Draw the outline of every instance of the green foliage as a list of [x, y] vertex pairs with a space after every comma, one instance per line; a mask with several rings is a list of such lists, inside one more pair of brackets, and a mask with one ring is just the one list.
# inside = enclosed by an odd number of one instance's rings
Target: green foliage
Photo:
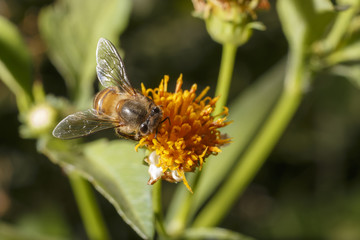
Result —
[[64, 0], [60, 0], [54, 6], [50, 6], [44, 9], [40, 14], [39, 23], [40, 30], [47, 44], [49, 56], [54, 64], [65, 80], [71, 97], [78, 108], [84, 108], [88, 106], [93, 93], [92, 88], [94, 80], [96, 62], [94, 62], [96, 45], [100, 37], [105, 37], [115, 43], [119, 35], [125, 28], [127, 24], [131, 7], [131, 1], [127, 0], [118, 1], [116, 0], [95, 0], [90, 3], [85, 0], [78, 1]]
[[0, 223], [0, 235], [1, 239], [12, 240], [64, 240], [68, 238], [62, 238], [57, 236], [53, 237], [48, 235], [44, 235], [40, 233], [36, 233], [28, 232], [23, 230], [22, 227], [16, 227], [9, 224], [4, 223]]
[[215, 239], [240, 240], [254, 240], [253, 238], [231, 231], [227, 229], [219, 228], [196, 228], [192, 229], [190, 228], [189, 230], [188, 228], [184, 234], [183, 239], [200, 239], [198, 240], [207, 239]]
[[[334, 51], [326, 57], [327, 64], [331, 66], [344, 62], [359, 61], [360, 57], [358, 53], [360, 52], [360, 30], [358, 26], [354, 26], [354, 30], [347, 33], [346, 37], [346, 41], [342, 42], [342, 44], [337, 47], [335, 51]], [[358, 18], [356, 22], [358, 22], [360, 19]]]
[[[320, 57], [312, 49], [313, 45], [319, 42], [326, 35], [331, 22], [335, 20], [336, 14], [332, 11], [328, 2], [324, 1], [278, 1], [277, 7], [283, 26], [284, 32], [287, 37], [290, 48], [287, 70], [285, 77], [285, 87], [280, 97], [269, 115], [262, 121], [257, 122], [255, 117], [253, 132], [257, 135], [242, 136], [244, 140], [246, 148], [244, 152], [241, 146], [234, 147], [238, 152], [238, 161], [234, 170], [230, 171], [234, 164], [231, 160], [227, 161], [228, 157], [232, 158], [230, 149], [221, 159], [222, 164], [217, 163], [215, 168], [210, 172], [218, 172], [223, 177], [215, 178], [201, 176], [200, 183], [205, 177], [204, 184], [199, 186], [198, 194], [202, 192], [204, 188], [209, 190], [208, 194], [210, 194], [212, 189], [211, 184], [225, 180], [223, 185], [205, 206], [193, 223], [193, 227], [209, 227], [217, 225], [223, 217], [224, 211], [228, 211], [238, 195], [250, 181], [261, 166], [295, 112], [301, 100], [303, 92], [309, 84], [309, 79], [310, 73], [314, 74], [316, 67], [312, 66], [313, 62], [308, 60]], [[198, 198], [196, 192], [194, 197], [185, 198], [189, 206], [193, 206], [200, 207], [204, 200], [206, 200], [206, 195], [200, 195], [200, 206], [197, 205]], [[183, 216], [179, 219], [175, 218], [179, 211], [175, 212], [170, 211], [170, 218], [176, 219], [169, 226], [170, 229], [184, 228], [178, 223], [183, 221]], [[241, 119], [241, 115], [237, 115], [240, 109], [232, 107], [232, 113], [237, 117], [234, 119]], [[191, 211], [184, 207], [183, 212], [191, 217], [186, 218], [185, 222], [190, 220], [192, 216]], [[254, 109], [259, 109], [259, 105], [253, 108], [249, 116], [254, 116]], [[263, 109], [271, 108], [272, 101], [269, 106]], [[240, 131], [233, 129], [232, 133]], [[176, 197], [182, 196], [180, 192]], [[227, 168], [227, 172], [221, 170]], [[265, 85], [265, 80], [263, 83], [258, 83]], [[176, 206], [171, 208], [176, 210]], [[207, 167], [212, 166], [209, 163]], [[182, 202], [180, 200], [175, 203]], [[237, 144], [232, 143], [233, 146]], [[347, 33], [342, 31], [343, 34]]]
[[[282, 85], [284, 62], [281, 62], [259, 79], [258, 79], [257, 83], [250, 87], [234, 101], [232, 103], [229, 108], [235, 110], [230, 113], [229, 118], [234, 120], [234, 124], [230, 124], [224, 131], [225, 132], [230, 133], [233, 138], [233, 142], [223, 149], [223, 153], [219, 154], [219, 160], [215, 157], [209, 160], [205, 167], [199, 182], [199, 190], [194, 196], [197, 208], [201, 206], [204, 202], [213, 192], [220, 183], [227, 175], [236, 161], [237, 161], [248, 144], [255, 134], [259, 125], [261, 125], [275, 103], [282, 89]], [[192, 210], [196, 212], [196, 208]], [[218, 161], [221, 161], [220, 166]]]
[[32, 80], [32, 64], [29, 52], [20, 34], [15, 25], [0, 15], [0, 27], [1, 31], [0, 38], [0, 78], [17, 97], [18, 103], [19, 108], [25, 110], [31, 100], [32, 96], [31, 88]]
[[[211, 157], [208, 159], [201, 173], [201, 177], [198, 183], [197, 189], [194, 193], [193, 198], [194, 198], [191, 213], [195, 214], [198, 210], [226, 177], [235, 163], [239, 158], [255, 134], [258, 128], [262, 123], [275, 103], [279, 95], [282, 88], [283, 71], [284, 67], [284, 62], [282, 61], [257, 81], [257, 83], [250, 87], [235, 100], [232, 103], [229, 107], [231, 111], [228, 119], [234, 119], [234, 123], [225, 128], [223, 132], [230, 133], [233, 138], [233, 142], [224, 148], [222, 153], [217, 156]], [[174, 219], [179, 213], [180, 207], [187, 195], [186, 190], [178, 187], [176, 195], [169, 210], [168, 217], [169, 220]]]
[[[92, 177], [94, 184], [110, 202], [112, 202], [118, 212], [128, 224], [129, 224], [144, 238], [151, 238], [154, 232], [151, 197], [151, 187], [145, 184], [148, 179], [146, 167], [142, 166], [143, 155], [134, 151], [134, 144], [130, 142], [119, 141], [107, 142], [103, 140], [87, 144], [84, 148], [85, 157], [91, 162], [84, 162], [79, 168]], [[117, 156], [124, 156], [120, 158]]]
[[64, 217], [63, 213], [54, 206], [46, 205], [42, 209], [27, 214], [23, 216], [13, 224], [9, 224], [0, 221], [0, 238], [8, 240], [63, 240], [71, 238], [70, 228]]
[[[152, 239], [155, 235], [155, 227], [159, 236], [163, 238], [202, 239], [252, 239], [237, 233], [216, 227], [262, 166], [296, 112], [307, 89], [316, 75], [322, 70], [342, 76], [360, 86], [358, 62], [360, 58], [359, 18], [355, 16], [359, 9], [360, 1], [348, 0], [349, 8], [341, 12], [334, 11], [334, 6], [328, 0], [278, 0], [276, 8], [289, 46], [289, 57], [287, 62], [283, 61], [279, 63], [238, 96], [229, 106], [230, 112], [229, 118], [235, 121], [224, 130], [234, 139], [232, 143], [222, 149], [222, 153], [207, 159], [201, 174], [197, 173], [188, 178], [195, 187], [193, 196], [182, 186], [178, 187], [167, 210], [166, 223], [162, 222], [161, 203], [161, 188], [152, 193], [152, 187], [146, 184], [148, 177], [147, 168], [143, 165], [144, 153], [134, 152], [135, 143], [124, 140], [109, 141], [102, 139], [87, 143], [77, 140], [66, 141], [55, 139], [51, 136], [51, 129], [54, 122], [53, 118], [71, 113], [78, 109], [90, 108], [96, 64], [95, 57], [96, 43], [101, 36], [115, 42], [128, 24], [131, 7], [131, 0], [84, 1], [59, 0], [56, 4], [42, 9], [39, 19], [40, 31], [48, 48], [48, 55], [55, 66], [65, 80], [71, 98], [70, 103], [45, 93], [43, 88], [32, 84], [32, 64], [29, 53], [16, 27], [4, 18], [0, 16], [0, 77], [17, 98], [21, 118], [25, 124], [21, 128], [22, 136], [37, 138], [38, 151], [44, 154], [54, 163], [63, 168], [70, 178], [78, 199], [83, 218], [90, 238], [108, 238], [105, 225], [90, 189], [79, 193], [86, 188], [82, 184], [76, 185], [74, 179], [79, 175], [90, 182], [114, 207], [117, 212], [134, 230], [143, 239]], [[223, 56], [224, 72], [219, 80], [225, 87], [219, 87], [217, 93], [227, 100], [237, 48], [232, 45]], [[37, 235], [29, 231], [17, 231], [18, 225], [12, 226], [0, 223], [0, 235], [13, 239], [38, 239], [45, 238], [42, 234]], [[29, 129], [32, 110], [36, 110], [40, 105], [50, 109], [46, 115], [51, 117], [49, 124], [39, 129]], [[51, 225], [46, 225], [46, 221], [34, 221], [34, 225], [24, 224], [38, 230], [40, 225], [51, 231]], [[54, 234], [69, 236], [69, 232], [61, 233], [55, 229]], [[240, 44], [246, 42], [251, 34], [247, 34]], [[233, 40], [221, 39], [227, 44], [233, 44]], [[91, 234], [91, 228], [97, 228], [97, 232]], [[217, 31], [220, 27], [215, 24], [212, 28]], [[159, 203], [152, 203], [153, 199], [158, 199]], [[224, 103], [219, 101], [219, 109]]]
[[134, 151], [134, 144], [123, 141], [115, 141], [109, 142], [105, 140], [100, 140], [78, 146], [73, 149], [68, 142], [64, 143], [60, 140], [43, 141], [39, 145], [39, 150], [44, 153], [53, 161], [61, 166], [68, 171], [75, 171], [79, 173], [91, 182], [100, 193], [112, 203], [117, 211], [122, 217], [138, 234], [144, 238], [151, 238], [153, 234], [153, 221], [151, 195], [151, 187], [145, 184], [148, 178], [146, 169], [141, 163], [144, 156]]
[[334, 18], [336, 14], [333, 10], [330, 2], [326, 0], [321, 0], [315, 1], [307, 0], [303, 1], [299, 0], [290, 1], [282, 0], [277, 3], [277, 8], [282, 25], [284, 33], [286, 36], [290, 47], [293, 51], [297, 51], [298, 48], [305, 48], [304, 51], [309, 50], [310, 49], [305, 49], [311, 47], [311, 44], [323, 37], [326, 30], [329, 24]]
[[348, 61], [358, 61], [360, 57], [359, 58], [360, 45], [359, 36], [357, 33], [357, 37], [356, 35], [349, 44], [339, 49], [335, 52], [331, 54], [328, 58], [329, 63], [333, 64], [332, 65], [343, 62]]
[[360, 88], [360, 77], [359, 79], [360, 73], [360, 69], [357, 64], [352, 66], [344, 65], [336, 65], [338, 66], [334, 66], [331, 70], [332, 73], [345, 78], [348, 80], [358, 88]]

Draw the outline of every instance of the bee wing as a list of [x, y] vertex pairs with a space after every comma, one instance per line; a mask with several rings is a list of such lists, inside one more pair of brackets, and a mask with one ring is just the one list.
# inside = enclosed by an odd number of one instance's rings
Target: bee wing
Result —
[[64, 118], [55, 128], [52, 133], [54, 137], [62, 139], [69, 139], [76, 138], [84, 136], [103, 130], [117, 127], [123, 124], [107, 116], [102, 116], [97, 114], [96, 110], [92, 109], [88, 109], [90, 110], [75, 113]]
[[109, 87], [116, 86], [120, 88], [121, 90], [126, 92], [132, 95], [136, 95], [136, 92], [130, 83], [127, 77], [123, 61], [122, 60], [114, 45], [110, 41], [103, 38], [101, 38], [98, 42], [96, 54], [97, 68], [96, 66], [97, 71], [97, 75], [99, 80], [104, 87]]

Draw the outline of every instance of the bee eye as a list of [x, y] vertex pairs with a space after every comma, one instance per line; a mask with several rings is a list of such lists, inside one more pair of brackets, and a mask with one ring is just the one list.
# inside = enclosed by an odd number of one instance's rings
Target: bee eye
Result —
[[160, 112], [160, 108], [158, 107], [154, 107], [152, 110], [152, 112], [156, 114]]
[[142, 123], [140, 127], [140, 131], [142, 134], [146, 134], [148, 131], [148, 127], [146, 123]]

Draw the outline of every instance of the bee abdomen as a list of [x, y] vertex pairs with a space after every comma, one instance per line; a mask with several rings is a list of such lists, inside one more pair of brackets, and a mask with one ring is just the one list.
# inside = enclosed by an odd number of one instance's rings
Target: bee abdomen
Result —
[[115, 112], [116, 104], [119, 97], [119, 95], [115, 88], [107, 88], [101, 91], [95, 96], [93, 106], [94, 104], [94, 109], [100, 114], [104, 114], [109, 116], [113, 116]]

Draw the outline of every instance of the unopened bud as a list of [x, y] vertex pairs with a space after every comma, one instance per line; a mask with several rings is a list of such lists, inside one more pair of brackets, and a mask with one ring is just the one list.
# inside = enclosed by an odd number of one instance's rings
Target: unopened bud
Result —
[[43, 103], [44, 104], [37, 105], [32, 108], [28, 113], [26, 117], [26, 120], [27, 126], [31, 132], [35, 134], [39, 134], [47, 132], [50, 132], [56, 122], [56, 118], [57, 114], [56, 110], [54, 108], [47, 104]]

